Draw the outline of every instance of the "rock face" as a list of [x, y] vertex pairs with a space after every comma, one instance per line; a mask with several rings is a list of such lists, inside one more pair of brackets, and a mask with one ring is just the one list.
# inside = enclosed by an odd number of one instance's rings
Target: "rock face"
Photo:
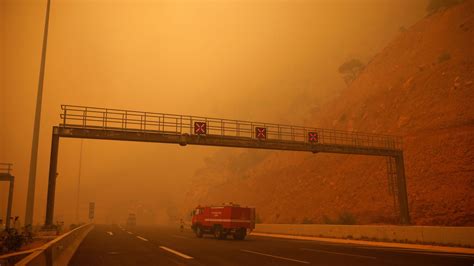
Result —
[[[474, 1], [471, 0], [427, 17], [399, 35], [367, 65], [355, 81], [332, 102], [321, 108], [312, 118], [315, 126], [320, 127], [398, 135], [403, 136], [410, 211], [413, 223], [427, 225], [474, 225], [474, 15]], [[217, 164], [211, 164], [197, 173], [184, 203], [187, 209], [197, 204], [219, 203], [231, 201], [256, 206], [259, 218], [264, 222], [275, 223], [298, 223], [305, 222], [324, 223], [349, 221], [363, 224], [394, 223], [398, 220], [392, 197], [388, 192], [385, 158], [361, 156], [325, 154], [308, 154], [292, 152], [266, 152], [255, 162], [237, 170], [232, 170], [232, 162], [240, 162], [239, 156], [255, 156], [250, 152], [244, 152]]]

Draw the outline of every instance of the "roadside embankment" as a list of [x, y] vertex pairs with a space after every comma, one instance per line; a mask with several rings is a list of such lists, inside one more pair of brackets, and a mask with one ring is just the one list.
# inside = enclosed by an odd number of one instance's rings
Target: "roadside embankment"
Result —
[[257, 224], [254, 232], [258, 233], [281, 234], [286, 235], [307, 236], [346, 239], [363, 240], [368, 240], [386, 242], [413, 243], [420, 244], [441, 245], [467, 247], [474, 247], [474, 227], [449, 227], [427, 226], [407, 226], [385, 225], [331, 225], [309, 224]]

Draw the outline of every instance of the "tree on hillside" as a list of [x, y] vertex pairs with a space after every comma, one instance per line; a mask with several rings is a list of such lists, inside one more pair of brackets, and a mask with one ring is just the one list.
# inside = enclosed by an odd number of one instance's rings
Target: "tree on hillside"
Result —
[[342, 64], [338, 69], [339, 73], [341, 73], [346, 84], [350, 84], [357, 76], [360, 72], [360, 71], [364, 69], [364, 65], [360, 60], [356, 59], [351, 59]]
[[430, 14], [434, 13], [443, 8], [447, 8], [451, 6], [455, 5], [463, 1], [461, 0], [430, 0], [426, 9]]

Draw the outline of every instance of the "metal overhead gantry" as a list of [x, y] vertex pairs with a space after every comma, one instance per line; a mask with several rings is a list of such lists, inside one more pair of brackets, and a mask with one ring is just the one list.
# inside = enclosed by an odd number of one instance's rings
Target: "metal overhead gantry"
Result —
[[389, 176], [389, 185], [398, 205], [401, 224], [410, 224], [402, 145], [402, 138], [394, 136], [295, 126], [194, 116], [157, 113], [68, 105], [62, 105], [61, 124], [53, 127], [45, 227], [52, 226], [53, 222], [54, 204], [59, 143], [59, 138], [78, 138], [166, 143], [178, 144], [182, 146], [191, 145], [201, 145], [279, 150], [352, 154], [379, 156], [384, 156], [390, 159], [391, 172]]
[[8, 199], [6, 217], [6, 229], [10, 228], [11, 219], [11, 213], [13, 197], [14, 181], [14, 177], [11, 173], [12, 169], [12, 164], [8, 163], [0, 163], [0, 181], [8, 181], [9, 183], [9, 188]]

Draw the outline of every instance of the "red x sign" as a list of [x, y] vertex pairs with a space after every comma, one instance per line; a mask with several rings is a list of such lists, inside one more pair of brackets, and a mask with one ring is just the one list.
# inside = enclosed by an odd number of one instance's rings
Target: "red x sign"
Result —
[[316, 132], [308, 132], [308, 141], [311, 142], [317, 143], [318, 141], [318, 133]]
[[267, 131], [266, 133], [266, 128], [260, 127], [256, 127], [256, 138], [259, 139], [266, 139]]
[[206, 132], [206, 123], [204, 122], [195, 122], [194, 125], [194, 133], [198, 135], [202, 135], [206, 134], [207, 130]]

